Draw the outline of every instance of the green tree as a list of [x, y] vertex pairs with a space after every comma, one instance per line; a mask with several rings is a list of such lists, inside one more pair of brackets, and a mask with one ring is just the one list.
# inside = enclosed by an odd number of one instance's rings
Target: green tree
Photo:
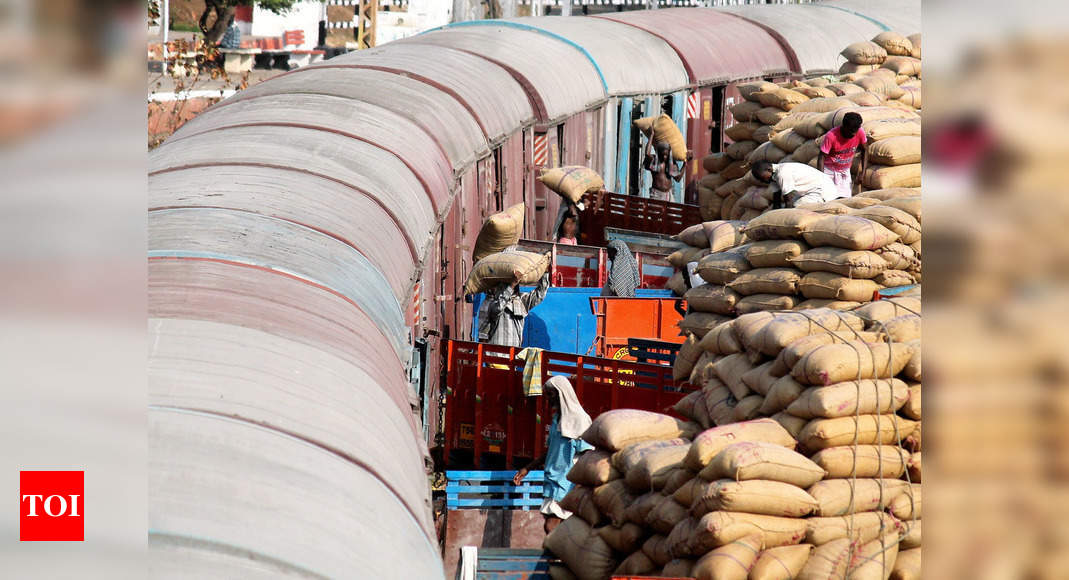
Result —
[[206, 0], [205, 9], [199, 20], [199, 27], [204, 36], [205, 43], [211, 46], [217, 45], [234, 19], [235, 11], [238, 6], [246, 6], [256, 4], [260, 7], [280, 15], [287, 11], [298, 1], [296, 0], [230, 0]]

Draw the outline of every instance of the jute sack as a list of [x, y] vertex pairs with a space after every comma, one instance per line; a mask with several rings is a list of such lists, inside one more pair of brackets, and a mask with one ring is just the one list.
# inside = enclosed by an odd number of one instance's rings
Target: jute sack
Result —
[[718, 173], [710, 173], [705, 175], [698, 180], [698, 185], [709, 189], [714, 190], [728, 181]]
[[636, 466], [628, 470], [625, 477], [626, 484], [632, 491], [640, 493], [652, 489], [654, 478], [664, 478], [669, 471], [681, 462], [688, 452], [690, 443], [684, 445], [665, 447], [657, 449], [646, 455], [640, 460]]
[[682, 577], [689, 577], [693, 576], [692, 571], [696, 562], [692, 560], [675, 558], [664, 566], [661, 572], [661, 576], [681, 578]]
[[773, 135], [770, 140], [775, 145], [785, 152], [792, 153], [807, 141], [805, 137], [799, 134], [792, 129], [786, 129]]
[[584, 166], [565, 166], [557, 168], [544, 169], [539, 176], [539, 180], [550, 189], [576, 204], [580, 204], [583, 195], [588, 192], [601, 190], [604, 186], [604, 182], [601, 176], [593, 170]]
[[746, 580], [755, 561], [762, 548], [763, 537], [759, 534], [752, 534], [710, 551], [699, 559], [691, 570], [689, 575], [699, 580]]
[[770, 372], [774, 361], [767, 361], [749, 371], [741, 376], [742, 382], [753, 391], [761, 395], [766, 395], [771, 386], [778, 378]]
[[746, 141], [752, 141], [754, 131], [760, 128], [762, 124], [752, 121], [748, 122], [737, 122], [724, 130], [725, 136], [735, 142]]
[[847, 82], [839, 82], [830, 84], [826, 87], [837, 95], [840, 96], [844, 96], [864, 92], [866, 90], [853, 83]]
[[600, 414], [582, 436], [584, 440], [594, 446], [618, 452], [632, 443], [649, 440], [667, 440], [692, 437], [694, 433], [694, 425], [666, 415], [645, 411], [630, 409], [614, 409]]
[[548, 571], [548, 575], [551, 580], [577, 580], [577, 578], [564, 564], [550, 564]]
[[602, 523], [604, 519], [594, 503], [592, 489], [584, 485], [576, 485], [560, 500], [560, 507], [565, 510], [569, 511], [583, 519], [592, 526], [597, 526]]
[[676, 296], [682, 296], [686, 291], [686, 284], [683, 279], [682, 272], [677, 271], [669, 279], [664, 288], [671, 290]]
[[921, 163], [915, 163], [906, 165], [892, 166], [872, 165], [866, 169], [863, 178], [863, 184], [870, 189], [881, 189], [897, 187], [919, 187], [921, 183]]
[[568, 472], [567, 479], [576, 485], [595, 487], [621, 477], [621, 473], [614, 468], [611, 462], [611, 454], [601, 450], [593, 450], [580, 455], [576, 462]]
[[739, 122], [745, 122], [754, 121], [757, 111], [762, 108], [761, 104], [757, 102], [746, 100], [731, 106], [729, 110], [733, 118]]
[[750, 371], [753, 367], [748, 357], [744, 354], [731, 354], [717, 361], [713, 364], [713, 369], [718, 378], [730, 389], [737, 399], [741, 399], [748, 395], [748, 390], [741, 378], [744, 374]]
[[687, 156], [686, 142], [678, 128], [669, 115], [663, 113], [659, 116], [641, 118], [634, 122], [635, 127], [644, 132], [648, 133], [652, 132], [654, 143], [667, 142], [671, 148], [673, 159], [677, 161], [685, 161]]
[[728, 166], [733, 160], [725, 155], [724, 153], [714, 153], [702, 158], [702, 165], [704, 170], [710, 173], [718, 173]]
[[[720, 357], [704, 350], [696, 362], [690, 376], [689, 381], [693, 386], [703, 386], [708, 379], [716, 377], [712, 365]], [[708, 426], [703, 426], [703, 428], [708, 428]], [[707, 409], [703, 411], [707, 413]]]
[[756, 394], [751, 394], [739, 400], [735, 407], [733, 417], [734, 421], [745, 421], [754, 419], [760, 416], [759, 411], [763, 403], [763, 397]]
[[857, 64], [879, 64], [885, 61], [889, 53], [880, 45], [870, 41], [860, 41], [848, 45], [840, 54], [849, 62]]
[[773, 83], [762, 81], [753, 81], [751, 82], [743, 83], [736, 85], [743, 99], [749, 101], [758, 102], [758, 100], [754, 93], [765, 91], [775, 90], [779, 87]]
[[668, 448], [677, 448], [690, 444], [687, 440], [680, 438], [665, 440], [646, 440], [633, 443], [613, 454], [611, 461], [613, 465], [621, 474], [625, 474], [636, 468], [641, 461], [646, 457], [661, 450]]
[[922, 209], [922, 199], [919, 195], [912, 197], [900, 197], [884, 201], [882, 204], [891, 207], [904, 211], [913, 217], [919, 222], [921, 221]]
[[908, 87], [902, 86], [904, 93], [902, 96], [898, 98], [899, 101], [913, 108], [918, 110], [922, 108], [922, 90], [918, 87]]
[[[656, 476], [652, 479], [653, 485], [653, 489], [658, 489], [667, 496], [674, 496], [675, 492], [685, 484], [694, 479], [694, 474], [685, 468], [680, 462], [674, 467], [667, 471], [665, 477]], [[663, 480], [663, 488], [661, 485]]]
[[838, 343], [843, 344], [854, 341], [859, 341], [867, 343], [877, 343], [883, 336], [874, 332], [857, 332], [850, 330], [842, 330], [829, 333], [825, 332], [812, 335], [796, 340], [782, 350], [776, 357], [776, 367], [781, 363], [786, 369], [786, 374], [790, 374], [790, 372], [804, 356], [822, 346]]
[[613, 576], [642, 576], [655, 571], [658, 567], [643, 551], [639, 550], [629, 555], [613, 572]]
[[853, 547], [850, 541], [846, 538], [832, 541], [816, 547], [808, 560], [798, 575], [796, 580], [834, 580], [847, 578], [847, 573], [851, 558]]
[[900, 549], [890, 576], [890, 580], [920, 580], [922, 567], [921, 562], [922, 549], [920, 547], [911, 549]]
[[690, 246], [698, 248], [709, 248], [709, 241], [701, 224], [695, 224], [684, 229], [674, 236], [678, 240]]
[[707, 513], [700, 518], [690, 542], [691, 552], [696, 555], [703, 555], [711, 550], [752, 534], [759, 534], [762, 539], [762, 545], [768, 548], [799, 543], [805, 535], [806, 524], [804, 519], [732, 512], [716, 511]]
[[922, 328], [922, 323], [920, 315], [906, 314], [891, 319], [884, 322], [880, 330], [886, 333], [893, 341], [897, 342], [908, 343], [921, 338]]
[[700, 260], [696, 270], [700, 277], [710, 284], [727, 284], [734, 280], [741, 273], [750, 270], [751, 266], [745, 255], [748, 248], [741, 245], [727, 250], [710, 254]]
[[855, 310], [854, 313], [870, 323], [875, 322], [886, 322], [895, 317], [910, 314], [922, 314], [922, 304], [919, 297], [895, 297], [867, 304]]
[[813, 247], [830, 246], [852, 250], [875, 250], [898, 240], [899, 236], [885, 227], [874, 221], [852, 215], [848, 216], [831, 215], [821, 217], [809, 223], [807, 229], [803, 234], [806, 241]]
[[893, 166], [921, 163], [921, 136], [896, 136], [886, 138], [871, 144], [868, 148], [869, 162], [876, 164]]
[[827, 299], [807, 299], [797, 304], [793, 309], [797, 311], [824, 308], [841, 311], [849, 311], [854, 309], [861, 305], [861, 302], [846, 301]]
[[645, 522], [648, 515], [659, 503], [665, 500], [666, 496], [660, 492], [651, 492], [639, 496], [625, 511], [625, 517], [628, 522], [633, 523], [641, 527], [645, 526]]
[[711, 483], [704, 480], [698, 477], [693, 477], [672, 494], [673, 499], [685, 507], [691, 507], [696, 497], [700, 497]]
[[760, 410], [763, 415], [772, 415], [786, 409], [804, 390], [805, 386], [798, 382], [788, 375], [779, 378], [771, 384], [768, 392], [766, 395]]
[[862, 512], [847, 516], [813, 517], [807, 518], [807, 529], [805, 542], [817, 546], [841, 539], [850, 539], [859, 543], [864, 543], [878, 537], [882, 523], [884, 529], [897, 529], [898, 522], [888, 514], [883, 512]]
[[684, 558], [693, 556], [691, 541], [696, 530], [698, 522], [695, 518], [689, 516], [678, 523], [668, 535], [666, 542], [668, 553], [675, 558]]
[[734, 290], [724, 285], [706, 284], [691, 289], [683, 296], [691, 310], [727, 315], [733, 314], [735, 305], [741, 296]]
[[692, 333], [699, 341], [710, 330], [721, 323], [730, 319], [725, 316], [703, 312], [690, 312], [677, 325], [682, 331]]
[[799, 382], [819, 386], [860, 379], [891, 378], [901, 372], [913, 354], [913, 348], [904, 344], [868, 343], [852, 341], [844, 344], [831, 344], [820, 346], [804, 355], [792, 369], [791, 373]]
[[796, 240], [767, 240], [749, 244], [745, 253], [746, 258], [754, 268], [783, 268], [791, 266], [790, 259], [800, 255], [810, 248], [804, 243]]
[[905, 521], [915, 518], [920, 519], [922, 515], [922, 485], [918, 483], [912, 483], [910, 489], [906, 490], [892, 501], [890, 505], [890, 512], [899, 519]]
[[[856, 84], [869, 92], [884, 96], [887, 100], [897, 99], [904, 95], [904, 91], [893, 78], [886, 78], [882, 76], [870, 75], [865, 78], [856, 81]], [[884, 105], [894, 107], [894, 102], [888, 102]]]
[[792, 580], [798, 576], [805, 564], [809, 559], [813, 546], [808, 544], [800, 544], [773, 548], [762, 551], [751, 569], [749, 578], [756, 580]]
[[702, 186], [700, 183], [697, 187], [698, 193], [698, 200], [700, 213], [702, 220], [713, 220], [719, 218], [723, 203], [723, 198], [715, 194], [715, 190]]
[[851, 329], [861, 330], [864, 326], [864, 320], [855, 315], [827, 309], [801, 313], [776, 313], [772, 319], [757, 332], [754, 343], [758, 352], [771, 356], [776, 356], [785, 348], [797, 340], [810, 335], [843, 329]]
[[867, 92], [852, 94], [845, 98], [849, 99], [855, 105], [866, 107], [880, 106], [884, 104], [885, 97], [882, 95], [866, 91]]
[[[800, 163], [807, 163], [816, 159], [820, 152], [820, 143], [814, 139], [811, 139], [794, 151], [792, 155], [793, 162]], [[805, 128], [801, 127], [798, 129], [805, 132]], [[818, 127], [818, 133], [823, 130]]]
[[[824, 126], [824, 120], [829, 113], [813, 113], [811, 117], [804, 119], [792, 128], [795, 132], [811, 141], [819, 138], [827, 132]], [[819, 143], [807, 142], [794, 151], [792, 157], [796, 162], [804, 162], [805, 157], [809, 155], [809, 149], [813, 147], [817, 147], [819, 152]], [[814, 158], [817, 153], [813, 153]]]
[[[805, 112], [791, 112], [776, 123], [773, 127], [773, 135], [789, 129], [794, 129], [801, 124], [813, 119], [821, 119], [826, 115], [825, 113]], [[807, 139], [813, 137], [806, 137]]]
[[900, 243], [911, 244], [921, 239], [921, 224], [911, 215], [902, 210], [884, 205], [876, 205], [865, 208], [854, 210], [851, 215], [875, 221], [898, 235]]
[[800, 433], [805, 424], [805, 420], [794, 417], [784, 412], [780, 412], [773, 415], [771, 418], [781, 425], [785, 430], [793, 436]]
[[559, 557], [578, 580], [600, 580], [607, 577], [616, 568], [617, 564], [613, 557], [611, 549], [599, 535], [593, 531], [589, 524], [581, 518], [567, 518], [548, 535], [544, 542], [544, 548]]
[[[868, 73], [878, 69], [879, 65], [877, 64], [857, 64], [849, 62], [844, 62], [837, 71], [841, 74], [847, 75], [862, 74]], [[853, 82], [854, 79], [849, 79]]]
[[805, 210], [788, 208], [772, 210], [749, 222], [743, 231], [751, 241], [799, 239], [815, 224], [828, 217]]
[[[747, 352], [754, 353], [758, 352], [757, 343], [757, 337], [761, 330], [774, 318], [774, 314], [767, 312], [761, 312], [739, 316], [734, 322], [733, 326], [736, 336]], [[755, 358], [754, 362], [758, 362], [759, 356]]]
[[771, 205], [771, 199], [772, 195], [768, 188], [755, 186], [749, 188], [739, 200], [737, 203], [737, 208], [753, 210], [757, 210], [757, 216]]
[[677, 353], [673, 369], [673, 380], [678, 381], [682, 380], [690, 375], [694, 365], [700, 356], [702, 351], [698, 346], [698, 340], [693, 336], [688, 336], [681, 346]]
[[872, 199], [860, 196], [853, 196], [855, 197], [837, 199], [836, 202], [846, 206], [851, 209], [860, 209], [862, 208], [880, 204], [879, 200]]
[[892, 532], [885, 535], [881, 538], [862, 545], [853, 558], [848, 573], [849, 578], [855, 580], [888, 580], [899, 550], [898, 537], [897, 533]]
[[852, 381], [805, 389], [786, 409], [790, 414], [803, 418], [834, 418], [851, 416], [857, 413], [863, 414], [894, 413], [905, 404], [909, 397], [909, 392], [905, 382], [898, 379], [863, 379], [859, 381]]
[[666, 259], [675, 269], [683, 269], [687, 263], [700, 260], [700, 258], [709, 253], [708, 248], [700, 248], [691, 246], [687, 246], [670, 254]]
[[595, 505], [602, 514], [610, 519], [614, 525], [622, 525], [626, 520], [626, 510], [636, 498], [630, 491], [624, 481], [617, 479], [593, 489], [592, 498]]
[[856, 104], [846, 97], [833, 97], [825, 98], [812, 99], [796, 106], [793, 110], [801, 112], [816, 112], [825, 113], [836, 110], [843, 107], [851, 107]]
[[735, 335], [732, 325], [732, 320], [716, 327], [712, 330], [699, 342], [699, 346], [704, 350], [711, 353], [719, 355], [726, 355], [742, 352], [742, 347]]
[[735, 481], [730, 479], [721, 479], [704, 488], [703, 494], [695, 498], [691, 505], [691, 514], [698, 517], [712, 511], [722, 511], [739, 512], [787, 517], [804, 517], [814, 512], [818, 505], [815, 499], [802, 489], [796, 486], [778, 481], [760, 480]]
[[805, 448], [812, 451], [839, 446], [856, 444], [896, 444], [911, 434], [917, 422], [892, 415], [859, 415], [826, 419], [822, 418], [811, 420], [802, 431], [800, 435], [800, 444]]
[[789, 113], [777, 107], [764, 107], [757, 111], [755, 118], [757, 121], [767, 126], [772, 126], [772, 132], [774, 132], [774, 126], [786, 117]]
[[472, 294], [479, 293], [503, 284], [511, 285], [516, 283], [528, 285], [537, 283], [544, 274], [549, 265], [549, 253], [543, 254], [519, 251], [492, 254], [478, 261], [472, 269], [465, 284], [464, 290], [465, 294]]
[[778, 163], [786, 157], [787, 153], [770, 142], [765, 142], [756, 147], [752, 152], [747, 155], [746, 159], [748, 163], [753, 164], [759, 161], [768, 161], [772, 163]]
[[910, 477], [910, 481], [916, 483], [922, 483], [922, 452], [916, 452], [911, 455], [907, 464], [907, 468]]
[[[710, 427], [710, 421], [705, 406], [703, 394], [700, 390], [695, 390], [677, 402], [672, 408], [674, 412], [688, 420], [696, 422], [704, 429]], [[695, 375], [692, 371], [690, 381], [693, 385]]]
[[827, 471], [827, 479], [856, 477], [861, 478], [874, 478], [878, 477], [891, 478], [900, 477], [905, 471], [909, 453], [897, 446], [852, 445], [834, 447], [823, 449], [811, 457], [813, 461]]
[[735, 422], [735, 409], [738, 401], [728, 388], [721, 383], [717, 378], [702, 389], [706, 399], [706, 404], [711, 422], [718, 426], [731, 424]]
[[911, 56], [918, 59], [922, 58], [921, 51], [921, 33], [915, 33], [906, 37], [911, 43], [912, 49], [910, 55]]
[[682, 465], [697, 473], [707, 466], [710, 460], [731, 444], [739, 442], [763, 442], [789, 448], [793, 448], [797, 442], [777, 421], [767, 418], [722, 426], [704, 431], [695, 438]]
[[764, 106], [771, 107], [776, 107], [785, 111], [789, 111], [799, 104], [809, 100], [805, 95], [796, 91], [789, 89], [778, 87], [774, 90], [763, 90], [753, 94]]
[[789, 310], [795, 307], [799, 300], [796, 296], [779, 294], [760, 293], [747, 296], [740, 299], [736, 305], [736, 313], [741, 314], [748, 314], [757, 312]]
[[659, 566], [663, 566], [673, 559], [668, 547], [667, 536], [660, 534], [649, 537], [643, 545], [642, 550], [653, 562]]
[[837, 95], [832, 91], [823, 87], [800, 87], [795, 90], [811, 98], [809, 99], [836, 97]]
[[824, 470], [800, 454], [783, 446], [770, 443], [746, 441], [730, 445], [717, 454], [699, 474], [702, 478], [710, 481], [720, 479], [733, 479], [738, 481], [760, 479], [777, 481], [805, 488], [820, 480], [825, 475]]
[[477, 237], [473, 254], [473, 261], [477, 262], [490, 255], [501, 252], [510, 246], [516, 245], [519, 241], [523, 230], [524, 220], [524, 204], [520, 203], [513, 206], [501, 212], [491, 215], [484, 223]]
[[922, 60], [908, 56], [895, 55], [888, 58], [880, 67], [894, 72], [899, 75], [914, 76], [919, 76], [922, 71]]
[[900, 543], [901, 549], [909, 549], [920, 548], [922, 541], [922, 520], [908, 522], [903, 524], [903, 531]]
[[758, 143], [752, 139], [753, 135], [751, 133], [751, 138], [746, 140], [739, 140], [727, 146], [724, 151], [730, 157], [737, 160], [747, 160], [749, 163], [748, 156], [758, 147]]
[[756, 268], [740, 274], [727, 286], [742, 295], [764, 294], [796, 294], [798, 282], [801, 278], [801, 274], [794, 268]]
[[922, 404], [922, 390], [920, 382], [909, 385], [909, 393], [907, 401], [901, 410], [903, 415], [910, 419], [917, 420], [921, 420]]
[[650, 511], [646, 518], [646, 527], [662, 534], [668, 535], [676, 525], [688, 517], [688, 512], [687, 508], [678, 503], [671, 497], [666, 497], [666, 499], [658, 504], [655, 508]]
[[818, 482], [807, 490], [819, 502], [818, 515], [824, 517], [849, 515], [853, 513], [884, 510], [896, 498], [909, 488], [910, 483], [897, 479], [830, 479]]
[[920, 119], [914, 118], [888, 118], [864, 122], [862, 126], [870, 140], [877, 142], [889, 138], [899, 136], [921, 136], [921, 123]]
[[874, 281], [866, 279], [854, 279], [828, 272], [810, 272], [803, 277], [798, 285], [800, 293], [807, 298], [817, 298], [864, 302], [872, 301], [874, 294], [882, 287]]
[[912, 51], [912, 45], [908, 38], [899, 33], [892, 31], [884, 31], [875, 36], [872, 41], [886, 50], [888, 55], [910, 55]]
[[759, 144], [759, 146], [770, 141], [772, 130], [771, 124], [765, 124], [753, 133], [753, 140]]
[[[846, 114], [853, 112], [862, 115], [863, 123], [879, 119], [902, 118], [915, 119], [920, 117], [915, 111], [898, 109], [892, 106], [870, 107], [862, 107], [856, 106], [839, 109], [825, 114], [821, 119], [821, 126], [827, 131], [841, 124]], [[867, 90], [859, 87], [860, 92]], [[875, 79], [881, 81], [884, 79]]]

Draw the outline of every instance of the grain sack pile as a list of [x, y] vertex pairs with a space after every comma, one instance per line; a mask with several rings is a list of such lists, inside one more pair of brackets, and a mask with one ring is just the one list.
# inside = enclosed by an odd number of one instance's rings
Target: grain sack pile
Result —
[[821, 137], [840, 123], [846, 112], [856, 112], [862, 115], [870, 142], [898, 138], [880, 146], [861, 180], [865, 189], [920, 186], [920, 147], [921, 71], [919, 34], [909, 38], [887, 31], [870, 41], [854, 43], [841, 52], [847, 60], [840, 70], [841, 75], [778, 83], [759, 81], [737, 85], [744, 100], [729, 108], [735, 123], [725, 130], [725, 136], [733, 141], [720, 152], [703, 158], [702, 165], [707, 174], [698, 180], [699, 205], [705, 220], [725, 219], [748, 220], [769, 209], [772, 194], [748, 173], [753, 163], [759, 160], [806, 163], [816, 167]]

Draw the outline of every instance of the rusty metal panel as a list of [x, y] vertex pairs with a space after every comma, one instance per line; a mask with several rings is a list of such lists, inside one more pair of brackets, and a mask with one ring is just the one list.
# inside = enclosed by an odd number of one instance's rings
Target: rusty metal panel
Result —
[[420, 45], [401, 42], [391, 42], [382, 46], [348, 53], [330, 60], [329, 65], [350, 64], [404, 71], [407, 76], [438, 85], [454, 94], [475, 115], [490, 142], [505, 138], [518, 128], [534, 121], [534, 112], [521, 85], [504, 69], [482, 58], [462, 51], [439, 47], [434, 50], [433, 58], [428, 58], [427, 49]]
[[[382, 206], [401, 225], [410, 243], [420, 254], [428, 235], [436, 229], [437, 217], [424, 187], [410, 170], [395, 156], [382, 149], [346, 136], [306, 128], [265, 126], [224, 129], [167, 142], [149, 154], [149, 174], [193, 166], [270, 166], [285, 174], [298, 174], [302, 180], [312, 176], [334, 180], [363, 192]], [[305, 190], [299, 189], [291, 194], [299, 196]]]
[[524, 203], [525, 197], [525, 178], [524, 141], [525, 133], [517, 132], [501, 145], [501, 161], [503, 172], [499, 177], [504, 193], [504, 207], [510, 207], [516, 204]]
[[[529, 17], [510, 19], [511, 22], [533, 27], [564, 38], [580, 46], [589, 53], [598, 64], [607, 83], [609, 95], [663, 94], [676, 91], [687, 86], [690, 82], [682, 62], [674, 50], [663, 40], [630, 26], [616, 22], [593, 18], [550, 16], [538, 18]], [[655, 66], [638, 66], [637, 63], [656, 63]]]
[[215, 108], [225, 108], [244, 100], [275, 94], [330, 95], [373, 104], [409, 119], [440, 145], [456, 172], [489, 152], [485, 136], [477, 121], [467, 109], [452, 96], [426, 83], [397, 74], [343, 65], [322, 65], [313, 67], [304, 67], [252, 86], [217, 104]]
[[872, 21], [848, 11], [833, 8], [820, 4], [800, 5], [745, 5], [724, 7], [723, 10], [768, 26], [784, 37], [798, 57], [802, 74], [811, 75], [837, 73], [840, 65], [846, 60], [838, 54], [851, 43], [872, 38], [882, 30]]
[[485, 25], [452, 27], [434, 30], [397, 42], [448, 47], [469, 52], [505, 67], [527, 90], [540, 123], [550, 123], [597, 104], [607, 98], [596, 66], [576, 47], [540, 33], [516, 28], [505, 22], [486, 22]]
[[268, 125], [302, 127], [346, 136], [378, 147], [390, 153], [406, 166], [419, 180], [437, 208], [441, 208], [447, 204], [453, 180], [453, 172], [448, 160], [435, 142], [415, 124], [393, 112], [371, 104], [329, 95], [302, 95], [282, 94], [235, 102], [229, 106], [209, 110], [186, 123], [167, 143], [171, 143], [187, 137], [225, 128]]
[[628, 24], [644, 30], [662, 39], [674, 48], [679, 55], [693, 83], [700, 85], [722, 83], [729, 81], [791, 72], [791, 57], [771, 34], [760, 26], [728, 13], [706, 8], [675, 8], [658, 10], [609, 13], [595, 16]]
[[833, 0], [825, 3], [826, 6], [850, 11], [854, 13], [871, 19], [890, 30], [906, 35], [922, 32], [922, 0], [898, 0], [894, 2], [882, 2], [875, 0]]

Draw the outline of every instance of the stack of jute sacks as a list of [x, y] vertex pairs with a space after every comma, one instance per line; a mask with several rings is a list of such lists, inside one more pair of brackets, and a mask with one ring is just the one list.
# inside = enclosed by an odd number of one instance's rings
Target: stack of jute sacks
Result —
[[[679, 327], [701, 339], [711, 328], [733, 316], [761, 311], [827, 308], [847, 311], [873, 299], [879, 290], [916, 284], [921, 281], [921, 244], [920, 199], [912, 189], [871, 191], [849, 200], [854, 207], [835, 202], [802, 208], [772, 210], [748, 222], [710, 222], [685, 229], [677, 238], [693, 245], [670, 256], [668, 260], [681, 269], [689, 262], [697, 261], [697, 274], [707, 283], [685, 290], [681, 272], [671, 279], [669, 287], [686, 298], [689, 310]], [[715, 245], [708, 248], [696, 247], [703, 232], [720, 232]]]
[[708, 174], [698, 181], [699, 204], [704, 219], [751, 219], [771, 206], [771, 194], [747, 172], [757, 160], [806, 163], [815, 167], [820, 145], [819, 140], [827, 131], [839, 125], [847, 112], [862, 114], [865, 130], [874, 141], [893, 140], [875, 147], [871, 170], [861, 179], [867, 189], [919, 186], [920, 117], [917, 113], [921, 104], [920, 35], [908, 37], [885, 31], [871, 41], [852, 44], [841, 53], [848, 59], [839, 76], [773, 83], [759, 81], [737, 85], [744, 100], [729, 108], [736, 123], [724, 131], [733, 142], [722, 152], [702, 158], [703, 167]]

